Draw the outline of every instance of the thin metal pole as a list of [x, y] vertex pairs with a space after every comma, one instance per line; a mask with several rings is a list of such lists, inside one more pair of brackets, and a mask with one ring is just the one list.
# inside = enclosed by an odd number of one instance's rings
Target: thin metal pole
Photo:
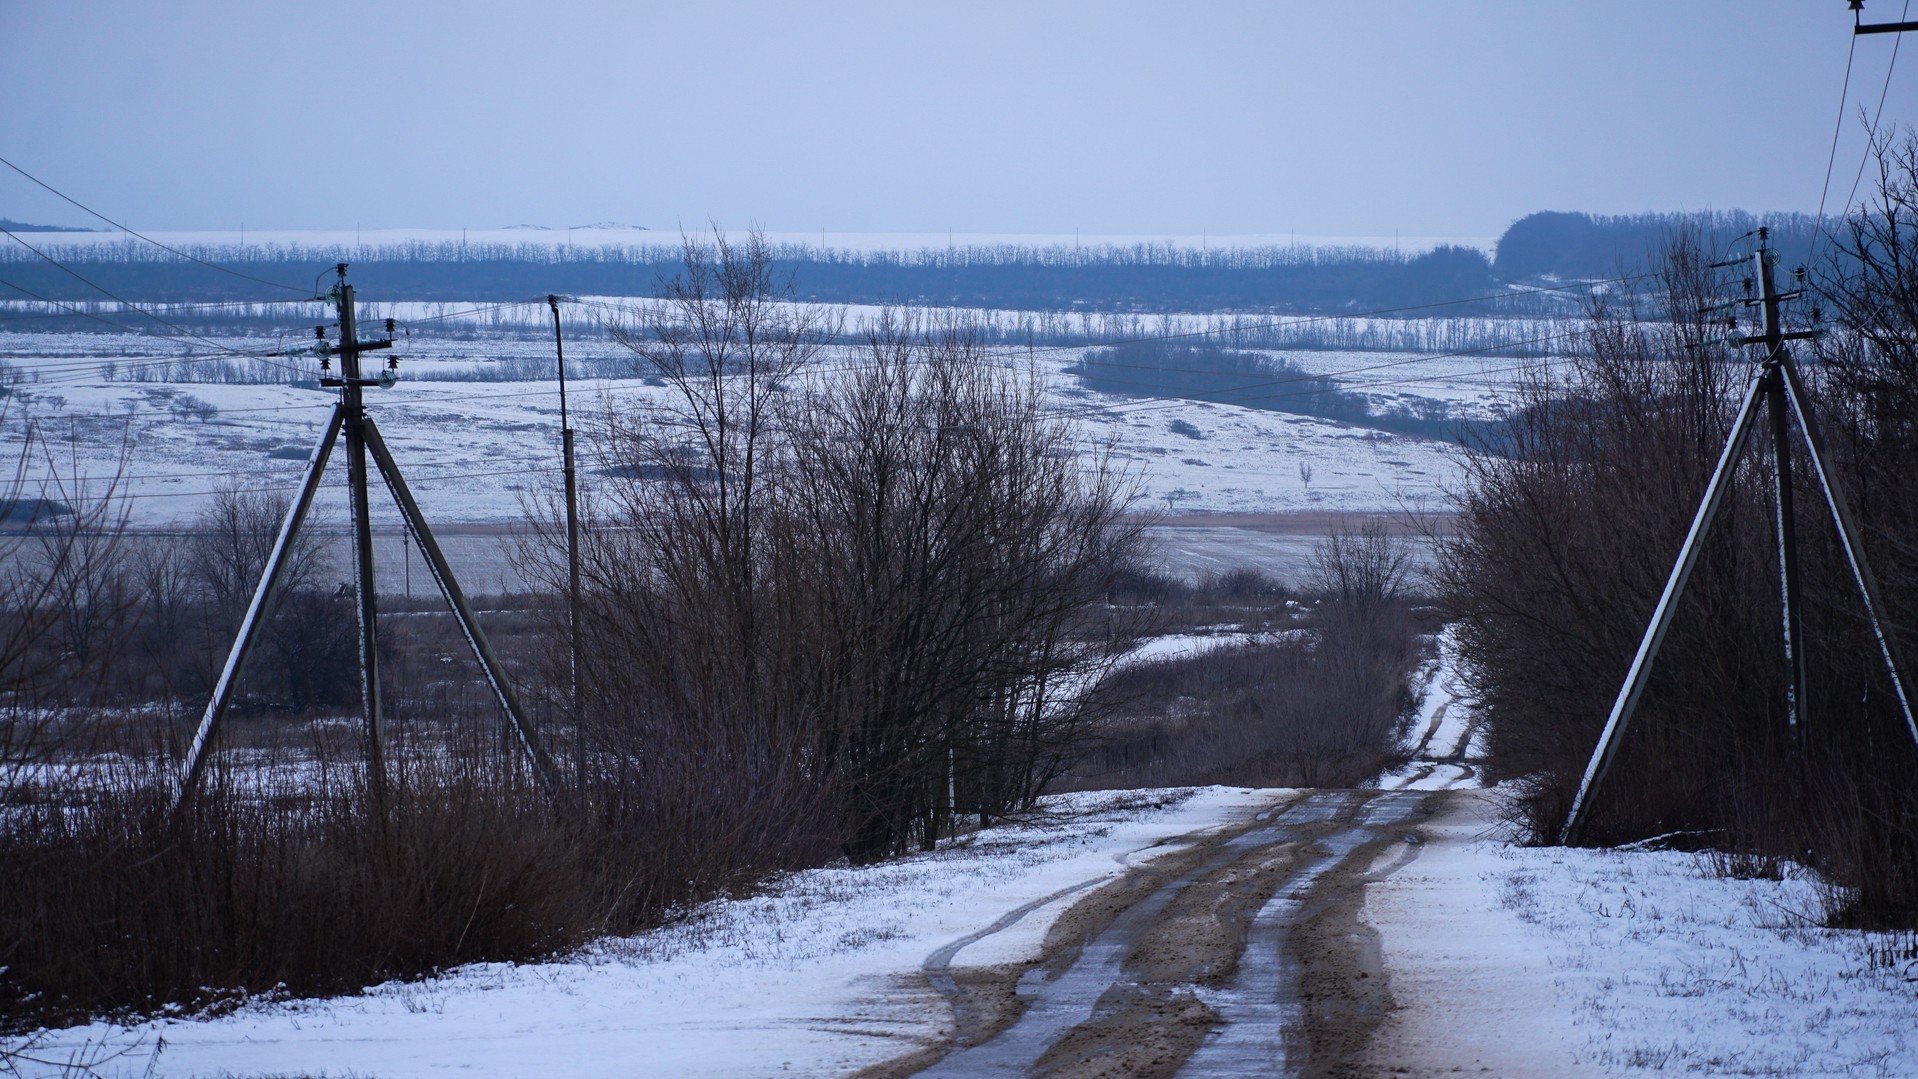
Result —
[[538, 780], [549, 790], [558, 791], [553, 782], [553, 768], [534, 730], [523, 714], [504, 668], [496, 656], [399, 469], [370, 417], [363, 422], [365, 444], [370, 450], [386, 484], [431, 573], [459, 623], [490, 684], [535, 765]]
[[1898, 664], [1893, 643], [1885, 626], [1885, 609], [1862, 544], [1862, 535], [1851, 512], [1848, 500], [1829, 464], [1821, 434], [1804, 388], [1793, 365], [1787, 360], [1781, 367], [1785, 388], [1806, 443], [1812, 466], [1841, 539], [1851, 573], [1859, 593], [1882, 660], [1914, 744], [1918, 746], [1918, 722], [1915, 718], [1911, 692]]
[[548, 295], [547, 300], [552, 311], [559, 382], [562, 435], [564, 492], [566, 508], [567, 546], [569, 578], [569, 632], [570, 666], [569, 719], [573, 726], [579, 783], [584, 788], [586, 757], [583, 736], [580, 684], [582, 651], [581, 635], [581, 577], [574, 434], [570, 425], [567, 407], [566, 380], [558, 299], [557, 295]]
[[173, 807], [176, 813], [198, 785], [209, 743], [224, 715], [237, 683], [239, 671], [252, 645], [266, 608], [272, 599], [324, 473], [325, 467], [342, 427], [343, 408], [336, 403], [326, 428], [308, 461], [300, 490], [287, 512], [200, 723], [190, 744], [179, 774], [179, 786]]
[[1762, 374], [1752, 379], [1676, 562], [1603, 729], [1599, 743], [1583, 775], [1574, 803], [1558, 839], [1563, 846], [1575, 843], [1589, 806], [1589, 797], [1610, 766], [1650, 674], [1651, 667], [1675, 613], [1677, 601], [1696, 563], [1703, 537], [1715, 517], [1732, 480], [1732, 475], [1753, 431], [1763, 380]]
[[367, 420], [364, 408], [353, 287], [344, 283], [345, 265], [340, 266], [339, 310], [341, 331], [342, 393], [356, 571], [356, 606], [360, 639], [360, 664], [369, 789], [375, 799], [383, 803], [386, 783], [383, 748], [383, 730], [377, 640], [377, 610], [366, 457]]

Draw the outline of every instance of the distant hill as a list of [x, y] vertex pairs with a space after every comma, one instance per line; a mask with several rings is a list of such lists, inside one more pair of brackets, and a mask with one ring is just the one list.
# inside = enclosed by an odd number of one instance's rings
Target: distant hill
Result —
[[1491, 271], [1502, 282], [1534, 281], [1541, 278], [1582, 279], [1611, 277], [1643, 271], [1672, 239], [1685, 229], [1697, 233], [1707, 249], [1722, 258], [1750, 250], [1743, 247], [1733, 252], [1732, 243], [1762, 225], [1771, 228], [1771, 240], [1785, 267], [1798, 265], [1808, 257], [1817, 219], [1808, 214], [1768, 214], [1760, 216], [1743, 211], [1609, 215], [1549, 211], [1530, 214], [1512, 223], [1498, 241]]
[[6, 218], [0, 218], [0, 229], [18, 233], [86, 232], [97, 230], [58, 225], [36, 224], [16, 221]]

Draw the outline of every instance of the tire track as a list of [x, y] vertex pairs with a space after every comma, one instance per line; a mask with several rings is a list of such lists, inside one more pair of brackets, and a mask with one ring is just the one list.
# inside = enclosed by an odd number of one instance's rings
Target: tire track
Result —
[[1207, 1000], [1219, 1014], [1219, 1027], [1176, 1074], [1182, 1077], [1272, 1075], [1295, 1074], [1309, 1053], [1300, 966], [1289, 943], [1295, 926], [1313, 917], [1325, 904], [1315, 890], [1322, 877], [1352, 861], [1358, 851], [1379, 841], [1378, 829], [1402, 824], [1424, 805], [1427, 796], [1410, 791], [1381, 795], [1367, 804], [1350, 827], [1319, 840], [1309, 861], [1300, 866], [1286, 886], [1259, 910], [1250, 929], [1244, 957], [1231, 987]]
[[[1002, 978], [1017, 981], [1011, 999], [980, 1004], [983, 987], [966, 983], [952, 963], [965, 948], [1099, 882], [1086, 882], [1023, 905], [984, 929], [949, 943], [926, 957], [926, 977], [952, 1003], [956, 1028], [949, 1050], [916, 1074], [947, 1079], [1020, 1075], [1290, 1075], [1308, 1054], [1310, 1017], [1300, 987], [1311, 973], [1294, 954], [1294, 929], [1327, 909], [1324, 884], [1339, 873], [1362, 884], [1361, 855], [1405, 838], [1405, 826], [1435, 796], [1424, 792], [1319, 791], [1262, 813], [1236, 832], [1203, 838], [1088, 893], [1060, 918], [1048, 938], [1044, 963]], [[1417, 856], [1412, 845], [1385, 873]]]

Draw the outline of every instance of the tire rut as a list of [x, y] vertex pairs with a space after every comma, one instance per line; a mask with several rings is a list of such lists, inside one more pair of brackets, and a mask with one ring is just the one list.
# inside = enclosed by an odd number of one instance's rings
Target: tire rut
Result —
[[1020, 907], [981, 932], [957, 940], [927, 957], [926, 976], [953, 1007], [955, 1032], [948, 1048], [927, 1050], [861, 1074], [957, 1077], [1025, 1075], [1054, 1077], [1289, 1074], [1352, 1055], [1388, 1003], [1374, 940], [1367, 948], [1356, 912], [1365, 872], [1377, 851], [1405, 839], [1408, 821], [1429, 811], [1430, 792], [1316, 791], [1131, 870], [1075, 902], [1050, 929], [1039, 961], [1022, 967], [954, 968], [951, 963], [965, 947], [1086, 886], [1062, 891]]

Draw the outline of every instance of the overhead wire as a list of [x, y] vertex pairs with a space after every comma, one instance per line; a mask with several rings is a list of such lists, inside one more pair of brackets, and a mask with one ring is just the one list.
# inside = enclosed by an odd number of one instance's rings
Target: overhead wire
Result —
[[[0, 226], [0, 231], [19, 244], [64, 272], [127, 308], [174, 330], [180, 335], [193, 339], [221, 351], [237, 355], [245, 355], [202, 336], [128, 301], [66, 266], [62, 263], [21, 238], [13, 231]], [[9, 285], [17, 290], [33, 295], [16, 285]], [[44, 297], [34, 297], [45, 302], [60, 302], [58, 301], [46, 301]], [[291, 369], [290, 365], [276, 365], [285, 366]], [[142, 332], [135, 329], [133, 332]]]
[[1849, 85], [1855, 57], [1858, 35], [1855, 31], [1850, 37], [1840, 99], [1834, 123], [1826, 170], [1821, 189], [1811, 248], [1807, 258], [1808, 265], [1815, 265], [1816, 252], [1824, 227], [1824, 214], [1845, 114], [1845, 106], [1848, 100]]
[[306, 289], [249, 275], [201, 258], [152, 238], [96, 211], [38, 178], [4, 157], [0, 157], [0, 162], [28, 180], [90, 215], [147, 243], [190, 261], [224, 273], [256, 283], [308, 295], [313, 295]]
[[[1849, 215], [1862, 180], [1863, 174], [1877, 146], [1878, 130], [1902, 42], [1902, 34], [1893, 34], [1894, 41], [1878, 101], [1868, 125], [1866, 138], [1854, 179], [1845, 201], [1845, 213]], [[1904, 21], [1909, 14], [1910, 0], [1905, 0], [1899, 21]], [[1816, 248], [1816, 233], [1813, 241]], [[1857, 36], [1854, 32], [1854, 44]]]

